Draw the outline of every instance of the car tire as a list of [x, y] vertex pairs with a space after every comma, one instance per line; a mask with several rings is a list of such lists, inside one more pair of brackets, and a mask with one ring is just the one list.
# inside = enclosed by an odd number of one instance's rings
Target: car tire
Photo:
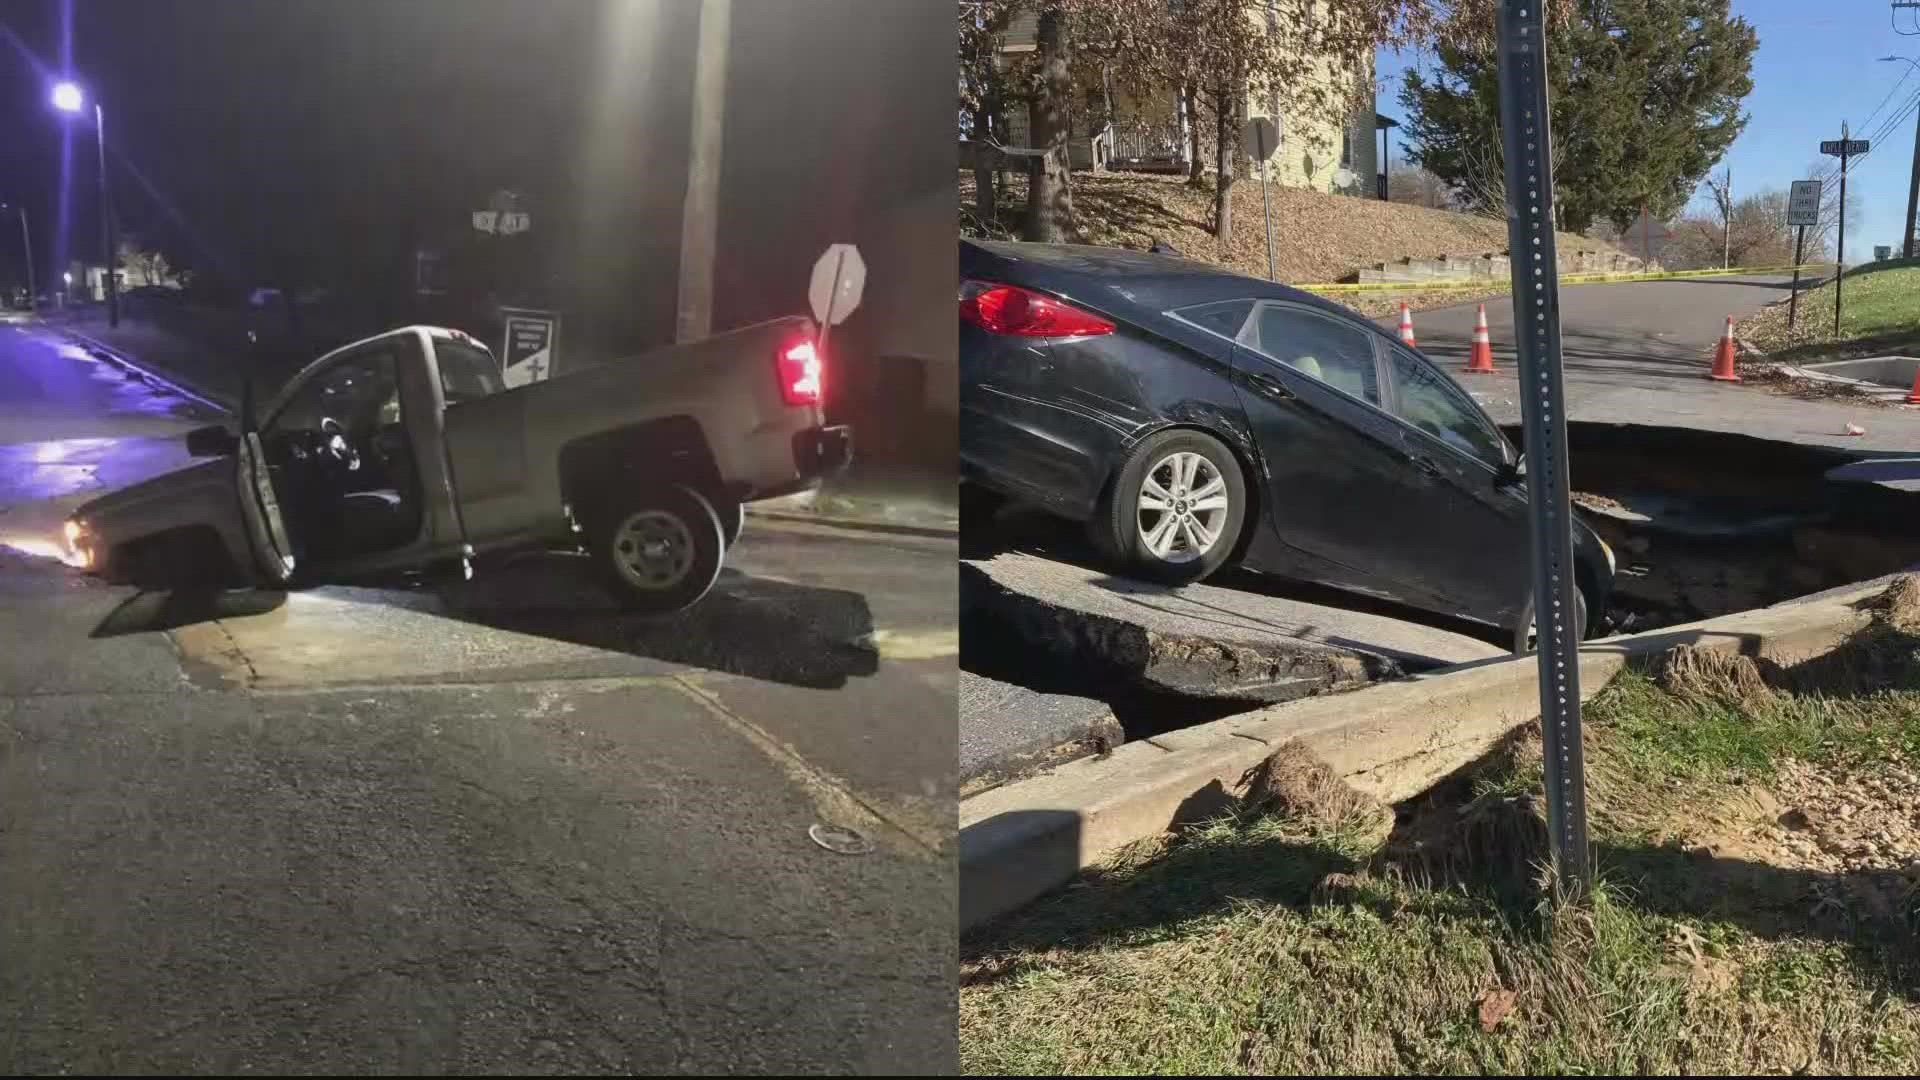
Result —
[[744, 529], [745, 516], [744, 503], [731, 500], [724, 500], [716, 504], [716, 510], [722, 526], [724, 546], [729, 549], [736, 543]]
[[[1131, 575], [1166, 584], [1192, 583], [1206, 578], [1227, 561], [1237, 547], [1247, 510], [1246, 482], [1238, 461], [1221, 441], [1199, 431], [1174, 430], [1147, 437], [1127, 455], [1089, 525], [1096, 546]], [[1200, 498], [1190, 506], [1188, 501], [1196, 492]]]
[[[1534, 652], [1534, 606], [1532, 593], [1530, 589], [1513, 631], [1513, 650], [1516, 655], [1526, 655]], [[1580, 641], [1588, 640], [1591, 632], [1588, 603], [1584, 589], [1577, 588], [1575, 594], [1576, 604], [1575, 613], [1580, 629]]]
[[704, 597], [718, 578], [726, 550], [725, 530], [711, 500], [683, 485], [633, 491], [593, 507], [586, 525], [589, 552], [608, 591], [625, 610], [662, 616], [687, 609]]

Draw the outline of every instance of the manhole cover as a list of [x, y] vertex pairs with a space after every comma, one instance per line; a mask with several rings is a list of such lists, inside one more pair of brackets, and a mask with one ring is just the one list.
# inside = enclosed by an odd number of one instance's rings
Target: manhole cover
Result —
[[860, 833], [842, 826], [816, 824], [809, 827], [808, 834], [815, 843], [825, 849], [839, 854], [856, 855], [869, 853], [872, 849], [872, 843]]

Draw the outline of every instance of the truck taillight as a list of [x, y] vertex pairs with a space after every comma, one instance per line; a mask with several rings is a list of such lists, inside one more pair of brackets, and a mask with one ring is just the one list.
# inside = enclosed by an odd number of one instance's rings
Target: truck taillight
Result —
[[788, 406], [818, 406], [824, 402], [824, 362], [813, 340], [807, 339], [784, 346], [777, 355], [776, 362], [777, 375], [783, 399]]

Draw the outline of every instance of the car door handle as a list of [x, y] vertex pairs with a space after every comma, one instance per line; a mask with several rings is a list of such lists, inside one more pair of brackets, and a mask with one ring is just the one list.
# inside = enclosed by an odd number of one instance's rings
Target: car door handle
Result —
[[1442, 468], [1429, 458], [1421, 455], [1411, 455], [1408, 462], [1421, 472], [1436, 478], [1442, 476]]
[[1281, 400], [1290, 400], [1296, 398], [1294, 392], [1278, 379], [1272, 376], [1257, 372], [1246, 371], [1241, 373], [1244, 381], [1252, 388], [1264, 396]]

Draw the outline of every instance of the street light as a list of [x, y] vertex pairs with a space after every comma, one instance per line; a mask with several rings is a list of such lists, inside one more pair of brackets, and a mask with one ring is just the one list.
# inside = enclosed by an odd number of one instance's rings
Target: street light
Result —
[[[98, 164], [101, 207], [105, 297], [110, 327], [118, 327], [119, 312], [113, 216], [104, 142], [104, 120], [102, 106], [97, 101], [94, 105], [98, 151]], [[83, 110], [84, 94], [75, 82], [63, 80], [53, 87], [51, 97], [53, 106], [64, 113], [77, 114]]]
[[[1917, 117], [1913, 161], [1910, 174], [1909, 195], [1906, 217], [1903, 229], [1903, 239], [1902, 258], [1912, 258], [1915, 253], [1915, 214], [1920, 211], [1920, 117]], [[1880, 62], [1900, 61], [1908, 63], [1911, 67], [1920, 68], [1920, 61], [1900, 56], [1879, 57]]]
[[[26, 271], [29, 305], [29, 310], [37, 314], [37, 288], [35, 280], [34, 261], [25, 205], [17, 207], [20, 223]], [[9, 204], [0, 203], [0, 212], [9, 209]]]

